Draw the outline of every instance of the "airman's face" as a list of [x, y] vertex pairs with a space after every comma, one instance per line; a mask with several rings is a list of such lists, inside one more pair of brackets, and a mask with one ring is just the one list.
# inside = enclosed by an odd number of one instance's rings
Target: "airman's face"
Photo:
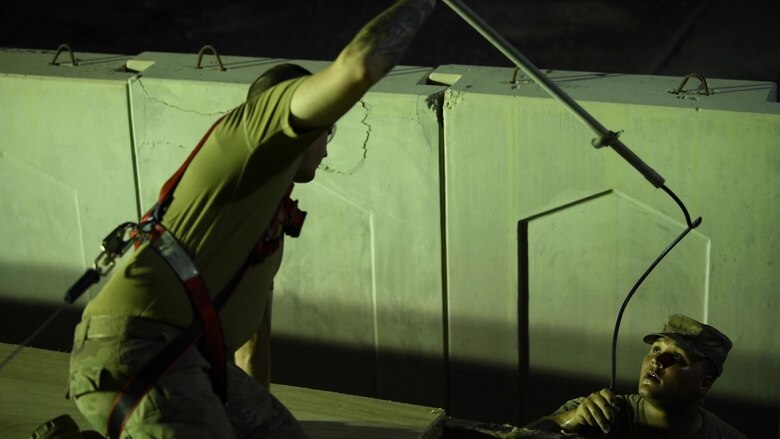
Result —
[[651, 346], [649, 351], [642, 362], [638, 393], [650, 400], [667, 405], [685, 405], [694, 403], [708, 390], [714, 378], [708, 374], [705, 360], [687, 351], [673, 339], [666, 337], [659, 337]]
[[328, 132], [326, 131], [311, 144], [307, 150], [303, 153], [301, 162], [294, 178], [295, 183], [306, 183], [312, 181], [315, 175], [316, 170], [327, 155]]

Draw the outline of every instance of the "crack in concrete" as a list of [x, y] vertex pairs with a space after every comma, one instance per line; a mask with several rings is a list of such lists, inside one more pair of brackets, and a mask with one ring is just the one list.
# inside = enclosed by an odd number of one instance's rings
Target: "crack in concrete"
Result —
[[363, 160], [361, 160], [361, 164], [367, 157], [368, 149], [367, 145], [370, 137], [371, 131], [371, 126], [367, 122], [368, 117], [370, 112], [370, 109], [365, 101], [361, 99], [359, 102], [365, 111], [364, 116], [361, 122], [366, 128], [366, 136], [362, 146], [363, 154]]
[[139, 150], [148, 147], [151, 149], [161, 146], [173, 146], [179, 149], [185, 149], [184, 145], [170, 141], [164, 140], [146, 140], [141, 143]]
[[370, 124], [367, 122], [370, 111], [370, 107], [362, 98], [359, 102], [364, 110], [364, 115], [360, 122], [366, 127], [365, 138], [362, 145], [362, 157], [356, 165], [350, 169], [345, 171], [340, 170], [333, 167], [321, 164], [319, 168], [325, 172], [338, 175], [349, 176], [353, 175], [362, 168], [367, 160], [368, 152], [368, 144], [371, 134], [372, 129]]
[[151, 101], [157, 102], [165, 106], [181, 111], [200, 115], [205, 116], [220, 116], [226, 113], [224, 112], [219, 112], [209, 113], [198, 111], [193, 109], [189, 109], [177, 106], [167, 102], [163, 100], [153, 96], [146, 86], [141, 82], [142, 76], [138, 75], [133, 82], [137, 82], [146, 97]]
[[436, 113], [437, 121], [441, 124], [443, 121], [443, 106], [445, 90], [442, 90], [437, 92], [426, 97], [425, 101], [428, 109]]
[[435, 128], [437, 132], [435, 139], [432, 143], [432, 134], [429, 132], [429, 128], [422, 121], [421, 115], [422, 107], [418, 103], [416, 111], [417, 123], [421, 127], [423, 134], [428, 142], [428, 145], [438, 145], [438, 130], [443, 124], [443, 110], [444, 92], [443, 90], [424, 97], [425, 108], [434, 113], [436, 118], [437, 124]]
[[152, 153], [156, 148], [165, 147], [174, 148], [178, 150], [186, 150], [185, 146], [181, 144], [164, 140], [145, 140], [139, 144], [138, 149], [139, 159], [139, 163], [148, 163], [156, 160], [146, 154]]

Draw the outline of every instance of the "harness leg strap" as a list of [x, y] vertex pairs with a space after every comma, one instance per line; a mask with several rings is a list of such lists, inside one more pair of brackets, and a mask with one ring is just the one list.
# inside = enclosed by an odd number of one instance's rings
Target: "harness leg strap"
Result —
[[223, 332], [218, 313], [209, 295], [204, 281], [193, 261], [177, 240], [162, 225], [156, 225], [150, 240], [151, 245], [161, 256], [177, 275], [185, 287], [198, 319], [181, 334], [163, 348], [145, 364], [141, 371], [129, 380], [113, 402], [108, 421], [109, 438], [118, 438], [131, 414], [146, 394], [155, 384], [196, 342], [201, 341], [204, 348], [204, 353], [211, 366], [210, 376], [215, 392], [224, 403], [227, 399], [227, 382], [226, 351]]
[[151, 244], [175, 272], [185, 287], [194, 309], [203, 325], [205, 340], [205, 354], [211, 365], [211, 374], [215, 392], [222, 400], [226, 402], [226, 351], [223, 331], [217, 310], [212, 302], [204, 281], [192, 259], [171, 233], [158, 224], [158, 229], [162, 229], [158, 239], [152, 240]]

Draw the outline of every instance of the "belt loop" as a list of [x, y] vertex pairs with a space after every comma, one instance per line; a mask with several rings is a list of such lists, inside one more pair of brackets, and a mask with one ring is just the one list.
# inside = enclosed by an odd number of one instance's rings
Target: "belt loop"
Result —
[[80, 348], [85, 341], [87, 337], [90, 318], [85, 318], [77, 325], [75, 329], [74, 340], [74, 348]]

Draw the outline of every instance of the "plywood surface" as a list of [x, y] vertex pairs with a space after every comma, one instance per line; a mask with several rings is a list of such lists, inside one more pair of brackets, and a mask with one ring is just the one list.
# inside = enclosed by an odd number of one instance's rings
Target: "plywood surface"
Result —
[[[312, 439], [359, 438], [379, 439], [388, 438], [430, 438], [439, 437], [440, 425], [444, 417], [444, 410], [317, 390], [274, 384], [272, 390], [298, 418]], [[16, 358], [0, 371], [0, 438], [25, 438], [39, 425], [49, 419], [62, 414], [70, 414], [83, 429], [88, 426], [71, 401], [65, 399], [69, 354], [32, 348], [24, 348]], [[5, 358], [16, 346], [0, 343], [0, 358]]]

